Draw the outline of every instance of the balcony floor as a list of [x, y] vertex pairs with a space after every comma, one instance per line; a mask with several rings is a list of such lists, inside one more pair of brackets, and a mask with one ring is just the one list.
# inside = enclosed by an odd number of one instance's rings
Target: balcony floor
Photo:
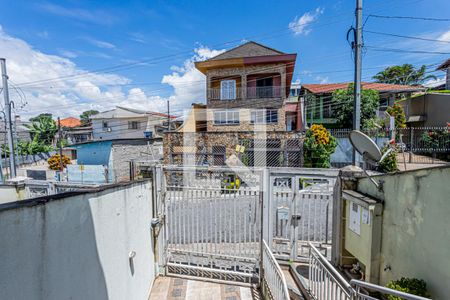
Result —
[[164, 300], [162, 299], [179, 300], [183, 299], [190, 300], [207, 300], [211, 299], [236, 300], [254, 300], [261, 299], [257, 291], [249, 287], [245, 287], [229, 284], [224, 284], [207, 282], [200, 280], [195, 280], [171, 277], [160, 277], [155, 280], [150, 296], [149, 300]]

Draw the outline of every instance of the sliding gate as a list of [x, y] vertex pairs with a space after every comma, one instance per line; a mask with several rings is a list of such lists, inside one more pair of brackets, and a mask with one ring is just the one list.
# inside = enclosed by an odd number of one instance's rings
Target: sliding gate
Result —
[[230, 280], [251, 283], [257, 281], [261, 243], [262, 195], [258, 184], [249, 185], [235, 181], [234, 173], [227, 170], [209, 170], [205, 168], [187, 169], [165, 167], [163, 171], [164, 177], [162, 198], [165, 218], [165, 255], [166, 273], [171, 274], [204, 277], [220, 280]]

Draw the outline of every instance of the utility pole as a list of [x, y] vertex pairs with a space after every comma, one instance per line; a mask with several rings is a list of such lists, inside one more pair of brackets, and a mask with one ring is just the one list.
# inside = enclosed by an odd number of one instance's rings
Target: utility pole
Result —
[[61, 128], [60, 117], [58, 117], [58, 140], [59, 146], [60, 170], [61, 172], [59, 178], [61, 182], [62, 180], [62, 174], [64, 169], [63, 164], [62, 144], [62, 137]]
[[16, 165], [14, 147], [13, 132], [12, 128], [11, 115], [11, 103], [9, 99], [8, 80], [6, 69], [6, 62], [5, 58], [0, 58], [1, 70], [2, 75], [3, 91], [4, 98], [5, 104], [5, 110], [6, 128], [8, 140], [8, 145], [10, 153], [9, 155], [10, 165], [10, 171], [11, 169], [10, 177], [12, 178], [16, 177]]
[[[360, 130], [361, 103], [361, 83], [362, 61], [362, 56], [361, 58], [362, 50], [362, 0], [356, 0], [356, 9], [355, 13], [356, 17], [356, 25], [354, 45], [355, 72], [354, 73], [354, 100], [353, 123], [353, 130]], [[356, 153], [354, 148], [352, 158], [353, 165], [357, 165]]]
[[170, 107], [169, 100], [167, 100], [167, 115], [168, 121], [167, 119], [168, 125], [168, 131], [170, 131]]

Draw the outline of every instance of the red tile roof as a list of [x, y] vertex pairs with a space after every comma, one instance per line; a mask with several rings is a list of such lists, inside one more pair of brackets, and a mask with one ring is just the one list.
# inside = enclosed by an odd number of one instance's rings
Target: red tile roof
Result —
[[74, 127], [81, 126], [81, 120], [73, 117], [69, 117], [60, 120], [61, 127]]
[[[424, 89], [423, 87], [415, 86], [404, 85], [392, 84], [378, 83], [374, 83], [362, 82], [362, 89], [370, 89], [375, 90], [381, 92], [398, 92], [409, 91], [413, 92], [416, 91], [420, 91]], [[303, 84], [301, 87], [315, 94], [327, 93], [331, 93], [336, 90], [341, 89], [346, 89], [350, 83], [345, 83], [320, 84]]]

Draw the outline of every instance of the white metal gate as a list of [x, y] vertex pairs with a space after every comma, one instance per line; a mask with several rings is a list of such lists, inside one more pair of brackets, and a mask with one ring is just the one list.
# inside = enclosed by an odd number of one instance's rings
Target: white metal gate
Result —
[[310, 171], [302, 169], [297, 169], [287, 173], [283, 173], [279, 170], [270, 172], [270, 196], [271, 210], [272, 250], [277, 257], [288, 258], [294, 260], [300, 257], [304, 258], [308, 256], [309, 250], [308, 242], [312, 242], [318, 247], [326, 251], [331, 247], [333, 190], [336, 180], [336, 172], [328, 170], [323, 170], [313, 173]]
[[259, 268], [261, 241], [262, 194], [258, 188], [242, 186], [238, 189], [230, 187], [230, 181], [229, 176], [234, 176], [229, 171], [200, 169], [192, 171], [164, 168], [165, 182], [163, 200], [165, 215], [165, 228], [166, 232], [165, 255], [166, 270], [170, 274], [205, 277], [212, 279], [237, 281], [250, 283], [256, 281]]

